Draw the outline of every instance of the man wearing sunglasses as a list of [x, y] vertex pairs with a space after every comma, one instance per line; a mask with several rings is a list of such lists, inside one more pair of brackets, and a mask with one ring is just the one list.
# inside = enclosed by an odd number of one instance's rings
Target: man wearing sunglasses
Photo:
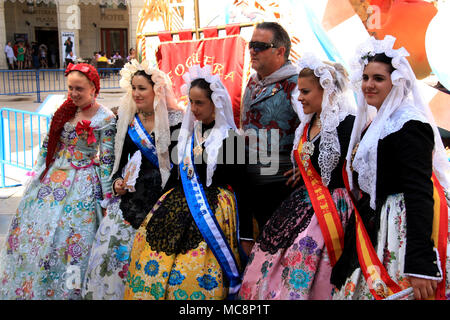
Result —
[[[243, 197], [242, 208], [239, 208], [240, 214], [251, 215], [257, 220], [259, 232], [283, 199], [292, 192], [292, 188], [286, 185], [287, 179], [283, 174], [292, 168], [290, 157], [296, 128], [300, 124], [293, 105], [298, 103], [296, 97], [298, 96], [297, 81], [298, 74], [295, 66], [289, 59], [291, 44], [290, 37], [280, 24], [273, 22], [264, 22], [256, 25], [249, 46], [249, 50], [252, 68], [257, 72], [251, 76], [244, 93], [243, 102], [242, 127], [249, 138], [246, 146], [247, 176], [243, 180], [247, 183]], [[241, 234], [242, 245], [246, 252], [252, 247], [251, 236]], [[253, 161], [256, 155], [257, 160]]]

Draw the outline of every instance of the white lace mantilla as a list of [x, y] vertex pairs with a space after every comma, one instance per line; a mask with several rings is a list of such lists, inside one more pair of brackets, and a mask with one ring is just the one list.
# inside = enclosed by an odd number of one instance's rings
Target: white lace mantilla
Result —
[[[208, 82], [212, 91], [212, 98], [215, 108], [215, 123], [209, 135], [204, 142], [207, 155], [207, 178], [206, 185], [210, 186], [212, 182], [212, 178], [217, 164], [218, 153], [222, 145], [224, 139], [228, 137], [228, 130], [231, 129], [238, 133], [234, 120], [232, 105], [231, 99], [218, 74], [212, 75], [212, 69], [210, 65], [206, 65], [202, 68], [198, 65], [194, 65], [182, 76], [185, 83], [181, 88], [181, 94], [188, 96], [191, 86], [192, 81], [201, 78]], [[188, 105], [182, 123], [180, 134], [178, 140], [178, 162], [182, 163], [184, 156], [184, 152], [186, 149], [186, 144], [190, 142], [194, 129], [195, 118], [191, 111], [191, 105], [188, 99]]]
[[[172, 83], [169, 77], [163, 72], [157, 68], [151, 66], [146, 59], [140, 64], [135, 58], [132, 61], [124, 65], [120, 72], [121, 78], [119, 85], [128, 92], [122, 97], [118, 113], [117, 133], [115, 141], [115, 161], [111, 177], [118, 169], [123, 148], [123, 143], [128, 130], [128, 126], [133, 122], [134, 117], [138, 110], [135, 102], [132, 97], [132, 87], [131, 82], [136, 72], [143, 71], [150, 76], [154, 84], [153, 89], [155, 95], [154, 100], [155, 121], [153, 130], [155, 134], [155, 141], [162, 180], [162, 187], [164, 187], [170, 175], [170, 157], [168, 149], [171, 142], [170, 129], [171, 121], [175, 122], [182, 117], [183, 111], [179, 110], [172, 87]], [[171, 111], [172, 115], [168, 112]]]
[[[342, 120], [349, 114], [351, 104], [345, 92], [347, 87], [348, 80], [341, 72], [337, 70], [331, 65], [324, 63], [311, 53], [306, 53], [298, 62], [299, 73], [304, 68], [313, 70], [315, 75], [319, 80], [320, 85], [324, 89], [322, 101], [322, 110], [320, 116], [320, 120], [322, 125], [320, 133], [321, 139], [319, 146], [319, 155], [318, 160], [321, 171], [320, 173], [324, 184], [328, 185], [330, 181], [332, 172], [339, 162], [340, 156], [340, 145], [337, 132], [337, 128]], [[311, 121], [313, 114], [305, 115], [301, 103], [297, 112], [301, 121], [295, 132], [293, 151], [297, 149], [304, 130], [305, 125]], [[291, 154], [292, 161], [294, 162], [293, 152]]]
[[[406, 58], [409, 54], [404, 48], [394, 49], [395, 38], [389, 35], [382, 40], [376, 40], [373, 36], [360, 46], [352, 63], [353, 71], [351, 78], [357, 95], [358, 105], [358, 112], [356, 117], [347, 155], [347, 174], [351, 176], [350, 164], [358, 174], [359, 188], [370, 195], [370, 206], [375, 210], [376, 192], [377, 162], [377, 155], [378, 141], [391, 134], [400, 130], [408, 120], [417, 120], [429, 124], [433, 128], [435, 147], [433, 153], [433, 170], [445, 191], [450, 187], [450, 168], [442, 141], [430, 109], [424, 102], [416, 82], [415, 74]], [[369, 57], [382, 52], [392, 59], [392, 66], [396, 69], [391, 73], [392, 88], [376, 114], [362, 140], [360, 141], [361, 133], [369, 122], [369, 108], [361, 88], [363, 71], [368, 62]], [[352, 161], [352, 151], [359, 142], [358, 148]], [[353, 179], [349, 179], [350, 186], [353, 190]]]

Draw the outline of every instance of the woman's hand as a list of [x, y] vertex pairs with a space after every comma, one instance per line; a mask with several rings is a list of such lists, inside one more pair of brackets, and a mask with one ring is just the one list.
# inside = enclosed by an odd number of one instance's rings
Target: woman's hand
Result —
[[[296, 168], [294, 168], [287, 171], [283, 174], [285, 177], [289, 177], [286, 183], [287, 186], [291, 186], [292, 188], [296, 187], [300, 180], [301, 176], [299, 170]], [[295, 180], [294, 177], [294, 171], [295, 173]]]
[[123, 179], [117, 179], [114, 183], [113, 187], [116, 193], [117, 194], [121, 196], [127, 193], [127, 189], [126, 191], [124, 181]]
[[437, 281], [435, 280], [420, 278], [411, 276], [409, 277], [408, 277], [412, 287], [414, 291], [414, 297], [416, 300], [420, 300], [429, 298], [433, 296], [433, 295], [436, 291], [437, 285]]

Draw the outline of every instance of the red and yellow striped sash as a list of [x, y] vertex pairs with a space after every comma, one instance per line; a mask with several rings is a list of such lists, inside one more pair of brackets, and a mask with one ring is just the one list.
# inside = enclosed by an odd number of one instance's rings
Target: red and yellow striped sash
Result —
[[[379, 259], [366, 230], [355, 204], [356, 202], [350, 190], [347, 172], [344, 163], [343, 172], [343, 177], [346, 188], [352, 199], [355, 212], [356, 236], [358, 259], [364, 276], [371, 292], [375, 299], [379, 300], [384, 299], [402, 290], [402, 289], [389, 275], [387, 271]], [[434, 188], [434, 212], [432, 238], [435, 244], [438, 248], [439, 256], [441, 260], [441, 269], [443, 273], [443, 279], [438, 285], [434, 299], [445, 299], [445, 267], [448, 229], [448, 208], [443, 189], [433, 173], [432, 179]]]
[[317, 217], [329, 256], [331, 265], [334, 266], [342, 253], [344, 241], [344, 233], [341, 221], [336, 208], [328, 188], [324, 186], [320, 176], [314, 168], [309, 157], [302, 154], [302, 148], [307, 139], [306, 137], [309, 124], [306, 124], [302, 137], [297, 150], [294, 153], [297, 164], [299, 168], [310, 198], [316, 217]]
[[438, 284], [436, 293], [434, 298], [438, 300], [445, 300], [446, 272], [447, 249], [448, 229], [448, 208], [444, 190], [434, 173], [433, 173], [431, 178], [433, 183], [434, 213], [433, 221], [432, 238], [439, 255], [442, 273], [442, 280]]

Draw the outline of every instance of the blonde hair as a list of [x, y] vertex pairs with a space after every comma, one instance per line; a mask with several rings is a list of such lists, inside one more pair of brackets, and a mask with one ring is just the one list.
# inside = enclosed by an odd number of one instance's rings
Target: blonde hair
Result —
[[[348, 79], [348, 73], [345, 69], [342, 64], [335, 62], [323, 61], [324, 64], [331, 66], [330, 71], [337, 89], [341, 92], [345, 91], [347, 87]], [[303, 68], [300, 72], [298, 76], [300, 78], [312, 77], [320, 84], [320, 78], [314, 74], [314, 70], [307, 68]]]

